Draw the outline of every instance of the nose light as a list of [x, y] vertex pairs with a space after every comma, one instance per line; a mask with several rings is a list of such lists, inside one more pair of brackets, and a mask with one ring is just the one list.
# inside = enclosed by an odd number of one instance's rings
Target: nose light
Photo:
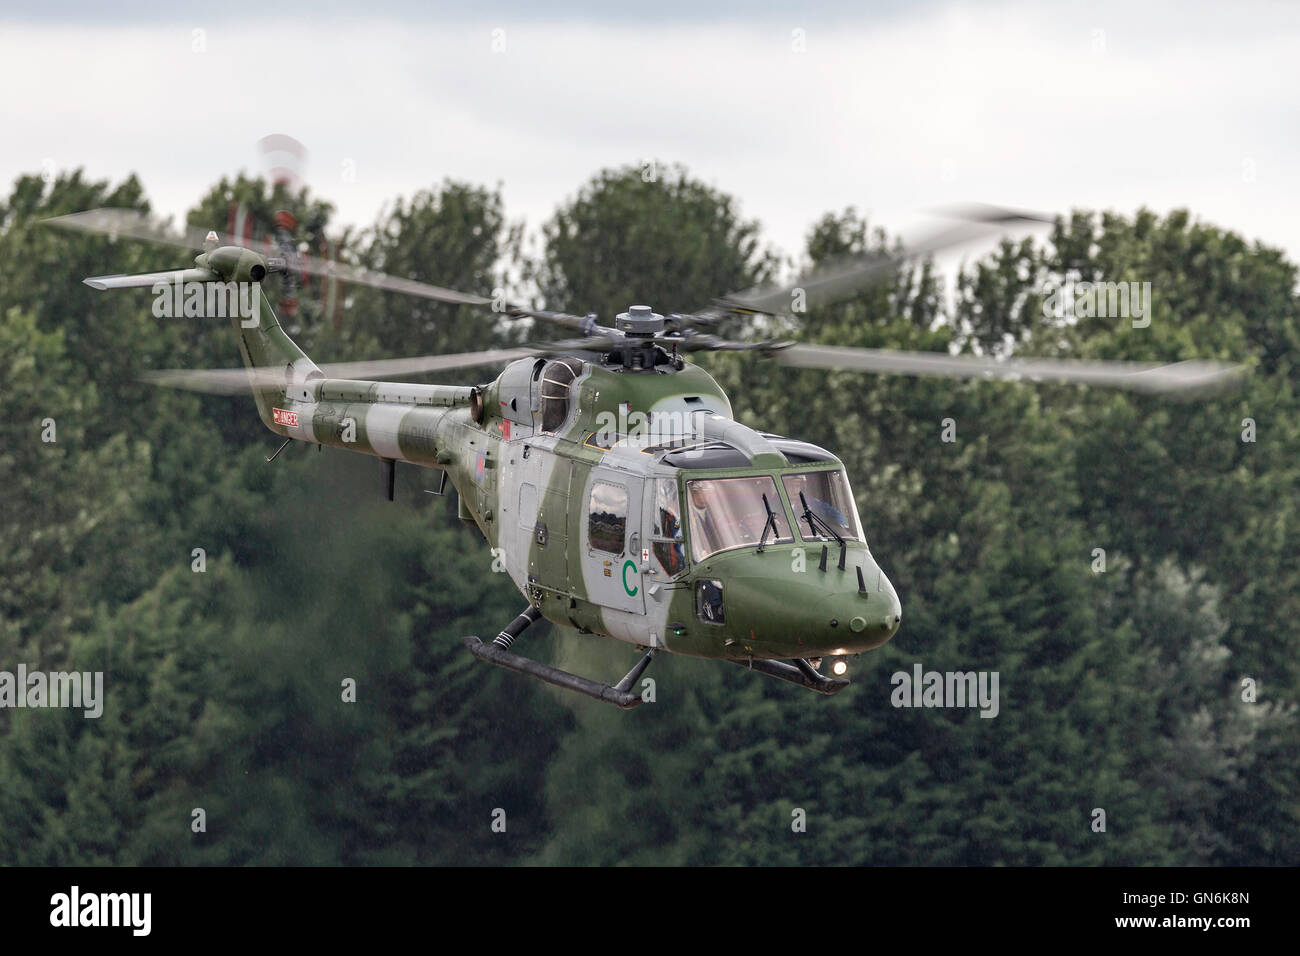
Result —
[[856, 633], [860, 633], [866, 628], [867, 624], [866, 619], [861, 616], [856, 616], [851, 619], [850, 626], [851, 630]]

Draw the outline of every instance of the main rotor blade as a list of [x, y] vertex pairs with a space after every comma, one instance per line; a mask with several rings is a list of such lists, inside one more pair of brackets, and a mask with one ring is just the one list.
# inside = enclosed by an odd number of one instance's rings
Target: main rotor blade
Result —
[[721, 297], [712, 309], [700, 310], [702, 316], [714, 316], [718, 309], [744, 314], [750, 312], [778, 315], [790, 313], [796, 290], [802, 290], [803, 305], [808, 308], [829, 304], [850, 298], [883, 278], [907, 261], [941, 252], [998, 232], [1003, 227], [1013, 224], [1043, 224], [1053, 221], [1038, 214], [969, 203], [964, 206], [947, 208], [943, 214], [964, 220], [959, 224], [932, 231], [905, 245], [900, 252], [869, 253], [842, 259], [784, 286], [733, 293]]
[[[767, 340], [751, 342], [743, 342], [725, 339], [712, 334], [689, 331], [684, 335], [660, 335], [652, 337], [649, 341], [666, 349], [687, 353], [701, 351], [755, 351], [765, 353], [788, 347], [792, 342], [778, 340]], [[619, 340], [622, 344], [630, 340]], [[637, 343], [633, 338], [632, 343]]]
[[537, 311], [520, 308], [513, 308], [507, 313], [512, 318], [531, 318], [577, 332], [585, 336], [598, 336], [603, 337], [618, 334], [618, 330], [598, 324], [593, 316], [581, 317], [569, 314], [542, 310]]
[[942, 216], [969, 221], [1000, 224], [1022, 223], [1053, 224], [1056, 219], [1044, 213], [1012, 209], [988, 204], [967, 202], [936, 207], [932, 212]]
[[139, 380], [149, 384], [208, 394], [231, 395], [245, 394], [255, 387], [278, 387], [284, 384], [287, 378], [282, 370], [275, 370], [276, 376], [272, 382], [269, 369], [228, 368], [224, 369], [168, 369], [147, 371], [140, 374]]
[[599, 350], [612, 347], [614, 342], [601, 338], [560, 341], [482, 351], [327, 364], [319, 366], [327, 378], [356, 379], [383, 379], [401, 375], [414, 375], [503, 363], [521, 358], [568, 354], [575, 351]]
[[[516, 359], [612, 348], [615, 342], [604, 338], [571, 340], [505, 349], [496, 349], [474, 352], [326, 364], [317, 367], [328, 379], [378, 380], [403, 375], [414, 375], [505, 363]], [[145, 372], [140, 380], [156, 385], [212, 394], [240, 395], [255, 387], [283, 387], [289, 380], [285, 368], [276, 367], [258, 369], [238, 368], [216, 369], [169, 369]]]
[[[191, 228], [180, 234], [169, 231], [166, 227], [137, 210], [108, 208], [101, 208], [44, 220], [47, 224], [82, 232], [132, 238], [177, 247], [202, 251], [205, 247], [207, 233], [200, 229]], [[493, 305], [492, 299], [412, 280], [398, 278], [350, 264], [300, 254], [293, 265], [308, 274], [326, 278], [337, 278], [343, 281], [450, 303], [483, 307]], [[277, 256], [280, 249], [267, 239], [251, 240], [218, 232], [218, 243], [222, 245], [236, 245]]]
[[978, 356], [795, 344], [771, 353], [777, 362], [793, 367], [854, 370], [887, 374], [1000, 380], [1088, 384], [1151, 393], [1197, 392], [1223, 389], [1238, 383], [1245, 373], [1244, 366], [1212, 361], [1191, 360], [1168, 364], [1035, 358], [1000, 360]]
[[[412, 358], [326, 364], [318, 367], [325, 378], [372, 380], [404, 374], [415, 374], [501, 363], [528, 356], [530, 352], [518, 349], [499, 349], [472, 353]], [[156, 385], [212, 394], [241, 394], [258, 387], [283, 387], [289, 380], [285, 369], [277, 367], [256, 369], [242, 368], [210, 369], [166, 369], [141, 373], [140, 380]]]
[[[614, 330], [595, 324], [594, 319], [555, 312], [539, 311], [487, 297], [446, 288], [415, 280], [396, 277], [360, 266], [299, 253], [295, 255], [290, 267], [306, 274], [452, 304], [494, 309], [512, 318], [532, 318], [587, 335], [604, 335]], [[136, 209], [100, 208], [43, 220], [49, 225], [87, 233], [130, 238], [176, 247], [201, 251], [207, 247], [207, 232], [192, 227], [179, 234]], [[282, 250], [268, 238], [253, 240], [236, 235], [217, 232], [217, 244], [242, 246], [269, 256], [278, 256]]]

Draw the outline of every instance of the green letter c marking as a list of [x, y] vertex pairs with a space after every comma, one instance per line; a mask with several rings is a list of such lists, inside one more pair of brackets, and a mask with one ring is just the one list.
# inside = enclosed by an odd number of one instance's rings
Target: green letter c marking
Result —
[[627, 572], [629, 568], [636, 572], [637, 566], [633, 560], [629, 559], [624, 564], [622, 570], [622, 578], [625, 591], [628, 595], [634, 597], [639, 591], [639, 586], [634, 586], [628, 587]]

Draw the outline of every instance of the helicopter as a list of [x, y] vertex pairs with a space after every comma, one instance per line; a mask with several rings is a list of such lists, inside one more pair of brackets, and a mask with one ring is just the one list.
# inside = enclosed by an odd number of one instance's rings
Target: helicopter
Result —
[[[478, 659], [627, 710], [644, 703], [634, 687], [659, 652], [724, 661], [828, 696], [849, 686], [846, 659], [885, 645], [902, 627], [901, 600], [868, 544], [843, 461], [824, 447], [738, 422], [723, 388], [687, 355], [733, 350], [792, 367], [962, 378], [1086, 384], [1155, 393], [1205, 392], [1239, 380], [1243, 367], [1209, 360], [1165, 364], [1037, 358], [1021, 359], [826, 346], [785, 340], [737, 341], [716, 334], [723, 322], [757, 316], [788, 316], [796, 296], [806, 308], [851, 297], [911, 259], [926, 256], [1015, 225], [1052, 222], [1041, 215], [974, 205], [953, 212], [958, 221], [900, 250], [859, 255], [788, 284], [727, 294], [693, 313], [661, 313], [635, 303], [606, 326], [595, 316], [540, 310], [303, 255], [277, 258], [213, 232], [170, 239], [136, 210], [99, 209], [46, 220], [57, 227], [205, 248], [190, 268], [168, 272], [90, 277], [84, 283], [98, 290], [128, 288], [253, 289], [256, 306], [246, 315], [230, 315], [243, 368], [162, 370], [145, 375], [156, 384], [218, 394], [253, 394], [261, 422], [283, 441], [269, 462], [294, 441], [360, 452], [382, 462], [382, 492], [392, 501], [398, 462], [440, 472], [437, 495], [454, 486], [460, 519], [478, 529], [527, 604], [490, 642], [468, 635], [463, 643]], [[270, 275], [300, 272], [534, 320], [566, 330], [569, 338], [468, 353], [317, 365], [287, 335], [260, 284]], [[519, 654], [513, 645], [529, 626], [541, 619], [633, 645], [642, 656], [615, 684], [581, 676]], [[387, 378], [504, 364], [492, 381], [461, 385], [400, 383]]]

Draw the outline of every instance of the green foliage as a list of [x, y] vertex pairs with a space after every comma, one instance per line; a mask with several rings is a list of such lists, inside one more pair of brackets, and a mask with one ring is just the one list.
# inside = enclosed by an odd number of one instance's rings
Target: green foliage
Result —
[[634, 303], [649, 304], [659, 312], [686, 312], [704, 307], [722, 293], [744, 290], [768, 278], [775, 264], [772, 254], [762, 252], [758, 223], [741, 219], [737, 200], [691, 177], [680, 166], [651, 165], [602, 171], [543, 225], [544, 248], [533, 273], [549, 308], [583, 314], [593, 310], [608, 319]]
[[[459, 637], [494, 633], [519, 610], [520, 596], [491, 566], [483, 540], [422, 492], [426, 475], [401, 470], [397, 505], [381, 501], [373, 460], [294, 448], [267, 466], [271, 443], [248, 402], [152, 391], [136, 379], [147, 368], [237, 363], [227, 327], [151, 318], [146, 293], [91, 294], [80, 277], [184, 264], [168, 251], [46, 229], [39, 219], [104, 204], [149, 209], [138, 182], [92, 183], [78, 174], [21, 178], [0, 205], [1, 481], [7, 496], [0, 536], [0, 668], [104, 670], [107, 705], [97, 721], [73, 711], [0, 710], [0, 862], [22, 864], [1229, 864], [1294, 863], [1300, 843], [1297, 647], [1300, 421], [1291, 368], [1300, 340], [1294, 266], [1279, 253], [1179, 213], [1062, 217], [1046, 243], [1009, 242], [959, 275], [951, 305], [932, 266], [920, 262], [850, 301], [814, 310], [777, 332], [827, 344], [1173, 361], [1197, 356], [1247, 361], [1254, 373], [1241, 393], [1178, 404], [1083, 388], [952, 382], [789, 370], [729, 354], [703, 357], [745, 422], [829, 446], [846, 461], [870, 544], [904, 601], [903, 629], [889, 646], [850, 663], [855, 686], [827, 699], [718, 663], [661, 656], [650, 669], [656, 701], [626, 715], [473, 661]], [[635, 300], [678, 311], [769, 279], [779, 265], [733, 198], [675, 168], [603, 170], [543, 226], [539, 258], [527, 260], [499, 192], [453, 181], [394, 204], [367, 233], [345, 235], [335, 254], [393, 273], [482, 294], [534, 280], [548, 307], [613, 315]], [[297, 338], [320, 361], [488, 348], [518, 333], [452, 307], [353, 288], [339, 323], [310, 286], [303, 294]], [[242, 203], [263, 230], [287, 207], [314, 245], [331, 229], [329, 205], [242, 177], [217, 183], [187, 218], [190, 225], [224, 228], [232, 205]], [[893, 707], [891, 676], [924, 670], [998, 672], [1000, 712]], [[1052, 288], [1078, 280], [1151, 282], [1155, 307], [1147, 329], [1116, 318], [1060, 319], [1042, 307]], [[535, 651], [579, 672], [618, 676], [634, 661], [626, 646], [538, 626], [526, 638]], [[815, 221], [803, 256], [812, 267], [895, 246], [851, 208]], [[1244, 418], [1257, 422], [1258, 441], [1241, 441]], [[44, 420], [56, 421], [57, 442], [41, 441]], [[206, 833], [190, 829], [196, 807], [205, 811]], [[490, 829], [497, 808], [506, 811], [506, 833]], [[950, 418], [958, 440], [939, 439]]]
[[[500, 192], [449, 180], [434, 189], [422, 191], [408, 200], [398, 199], [368, 233], [364, 264], [390, 274], [489, 297], [498, 296], [508, 282], [502, 264], [518, 259], [521, 226], [508, 222]], [[484, 313], [401, 294], [357, 290], [354, 315], [366, 317], [365, 329], [379, 341], [384, 354], [409, 355], [482, 350], [500, 341]]]

